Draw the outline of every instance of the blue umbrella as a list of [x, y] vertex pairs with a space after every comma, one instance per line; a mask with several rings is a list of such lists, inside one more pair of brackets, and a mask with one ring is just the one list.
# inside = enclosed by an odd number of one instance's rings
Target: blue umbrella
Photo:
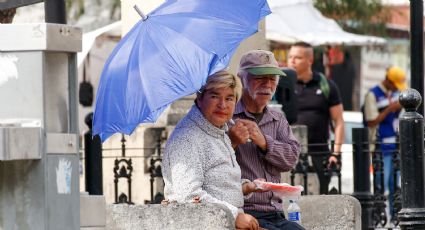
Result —
[[182, 97], [193, 94], [205, 83], [208, 76], [226, 67], [240, 42], [257, 31], [258, 23], [260, 19], [271, 13], [266, 0], [168, 0], [149, 15], [146, 20], [140, 20], [131, 30], [117, 45], [109, 57], [105, 64], [98, 87], [94, 117], [93, 134], [99, 134], [103, 142], [114, 133], [131, 134], [140, 123], [154, 122], [169, 104]]

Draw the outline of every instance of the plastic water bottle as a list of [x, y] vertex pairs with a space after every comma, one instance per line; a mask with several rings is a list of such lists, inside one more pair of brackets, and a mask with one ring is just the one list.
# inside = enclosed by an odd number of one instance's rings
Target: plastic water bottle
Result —
[[288, 214], [288, 220], [291, 221], [295, 222], [299, 224], [301, 224], [301, 211], [299, 205], [293, 200], [289, 200], [290, 203], [287, 210]]

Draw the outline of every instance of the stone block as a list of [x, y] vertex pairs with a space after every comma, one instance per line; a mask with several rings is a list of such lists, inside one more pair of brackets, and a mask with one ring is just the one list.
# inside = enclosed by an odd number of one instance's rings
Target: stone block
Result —
[[80, 194], [80, 228], [86, 228], [93, 227], [104, 228], [106, 225], [106, 204], [105, 197], [101, 195], [94, 195]]
[[224, 205], [207, 203], [199, 204], [187, 203], [189, 204], [175, 204], [163, 205], [159, 204], [147, 205], [135, 205], [117, 204], [107, 205], [107, 230], [147, 230], [155, 229], [168, 230], [166, 229], [175, 230], [186, 229], [203, 230], [234, 229], [234, 219], [230, 211]]
[[194, 95], [187, 96], [173, 102], [170, 106], [169, 112], [167, 115], [167, 125], [175, 126], [189, 111], [193, 104], [196, 97], [196, 94], [192, 94]]
[[313, 195], [309, 196], [302, 196], [298, 203], [301, 209], [302, 226], [307, 229], [312, 230], [361, 230], [361, 206], [359, 201], [355, 198], [349, 195]]
[[81, 227], [80, 230], [104, 230], [107, 228], [103, 227]]
[[307, 153], [308, 151], [308, 131], [307, 126], [303, 125], [292, 125], [291, 128], [292, 131], [294, 136], [301, 146], [301, 153]]
[[161, 136], [165, 129], [164, 127], [150, 127], [145, 129], [144, 128], [143, 145], [144, 149], [143, 153], [144, 157], [149, 157], [155, 154], [157, 150], [158, 145], [158, 141], [161, 137]]

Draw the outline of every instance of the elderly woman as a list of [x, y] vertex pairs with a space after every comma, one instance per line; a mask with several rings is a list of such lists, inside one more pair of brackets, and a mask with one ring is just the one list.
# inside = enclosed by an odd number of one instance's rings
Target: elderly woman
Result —
[[[221, 71], [208, 77], [207, 82], [197, 94], [195, 104], [188, 113], [177, 125], [166, 145], [163, 160], [163, 175], [165, 183], [165, 196], [168, 200], [183, 203], [191, 202], [198, 197], [201, 202], [220, 203], [230, 209], [235, 219], [235, 228], [248, 229], [258, 229], [258, 223], [254, 217], [243, 213], [243, 198], [240, 168], [236, 161], [234, 150], [226, 133], [228, 128], [226, 123], [232, 118], [236, 103], [241, 98], [242, 85], [240, 79], [225, 71]], [[247, 183], [243, 185], [245, 191], [253, 191], [250, 187], [253, 183]]]

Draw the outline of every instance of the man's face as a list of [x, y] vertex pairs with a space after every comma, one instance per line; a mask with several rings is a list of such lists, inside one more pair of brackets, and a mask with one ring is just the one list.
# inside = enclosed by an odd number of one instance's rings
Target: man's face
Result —
[[388, 84], [390, 92], [391, 91], [397, 91], [398, 89], [394, 83], [392, 81], [388, 80], [389, 84]]
[[276, 90], [277, 85], [279, 80], [279, 76], [275, 75], [253, 75], [249, 74], [247, 77], [247, 85], [246, 89], [247, 89], [249, 94], [253, 100], [258, 106], [262, 107], [267, 105], [267, 104], [271, 99]]
[[232, 118], [235, 107], [236, 101], [236, 97], [233, 88], [225, 87], [227, 88], [211, 89], [206, 91], [202, 97], [197, 99], [197, 104], [201, 112], [207, 120], [215, 126], [220, 127], [224, 125], [228, 121]]
[[292, 68], [296, 71], [298, 76], [309, 71], [311, 69], [312, 61], [312, 54], [310, 49], [308, 48], [303, 47], [299, 46], [292, 46], [289, 51], [288, 58], [288, 67]]

